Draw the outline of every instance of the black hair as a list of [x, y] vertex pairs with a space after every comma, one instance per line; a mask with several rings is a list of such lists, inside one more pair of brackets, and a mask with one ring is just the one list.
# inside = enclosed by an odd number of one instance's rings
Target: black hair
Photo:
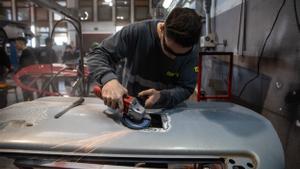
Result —
[[27, 43], [27, 39], [24, 37], [18, 37], [17, 36], [16, 41], [20, 41], [24, 42], [25, 46]]
[[72, 49], [74, 48], [70, 45], [66, 45], [65, 49]]
[[172, 10], [168, 16], [165, 22], [165, 32], [167, 37], [173, 40], [180, 45], [184, 47], [188, 47], [192, 46], [197, 43], [198, 43], [200, 37], [201, 29], [201, 16], [198, 15], [193, 9], [187, 8], [183, 8], [177, 7]]

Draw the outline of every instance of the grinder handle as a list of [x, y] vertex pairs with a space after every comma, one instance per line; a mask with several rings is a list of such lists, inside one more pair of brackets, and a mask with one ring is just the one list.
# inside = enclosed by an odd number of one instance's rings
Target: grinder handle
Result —
[[100, 86], [96, 85], [95, 85], [93, 89], [94, 94], [98, 97], [102, 99], [102, 88]]
[[[128, 109], [132, 102], [133, 98], [133, 97], [128, 95], [124, 95], [123, 100], [124, 108], [123, 112], [126, 113], [128, 112]], [[95, 85], [93, 89], [95, 95], [103, 100], [102, 95], [102, 87], [98, 85]]]

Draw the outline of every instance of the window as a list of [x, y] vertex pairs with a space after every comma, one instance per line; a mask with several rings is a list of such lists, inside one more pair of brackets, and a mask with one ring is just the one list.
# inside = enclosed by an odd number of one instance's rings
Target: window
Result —
[[49, 22], [49, 14], [48, 10], [44, 8], [36, 7], [35, 10], [36, 21], [45, 21]]
[[12, 10], [8, 8], [5, 8], [4, 11], [5, 14], [3, 15], [6, 17], [3, 17], [7, 20], [12, 20]]
[[67, 4], [66, 0], [56, 0], [56, 3], [61, 6], [66, 7], [67, 5]]
[[0, 14], [4, 20], [12, 20], [12, 8], [11, 1], [2, 1], [0, 4], [0, 9], [2, 5], [2, 10]]
[[[54, 21], [58, 21], [64, 18], [64, 16], [58, 13], [54, 12], [53, 15], [53, 19]], [[64, 0], [57, 0], [56, 3], [64, 7], [68, 6], [67, 5], [66, 1]]]
[[148, 19], [150, 18], [149, 7], [149, 0], [135, 0], [134, 3], [134, 7], [135, 21], [138, 21]]
[[[68, 42], [68, 26], [66, 22], [61, 22], [56, 26], [54, 31], [53, 40], [54, 44], [59, 45], [63, 45], [63, 44]], [[64, 18], [64, 16], [63, 15], [59, 13], [53, 12], [53, 24], [54, 26], [57, 22], [58, 21]], [[56, 3], [66, 8], [67, 4], [66, 0], [56, 0]]]
[[112, 21], [112, 7], [113, 5], [112, 0], [98, 0], [98, 21]]
[[53, 19], [54, 21], [58, 21], [64, 18], [61, 14], [54, 12], [53, 15]]
[[116, 21], [117, 25], [122, 24], [120, 25], [125, 25], [129, 23], [130, 23], [130, 0], [116, 0]]
[[35, 15], [35, 24], [36, 36], [35, 34], [36, 42], [37, 46], [45, 46], [45, 39], [50, 36], [49, 27], [49, 10], [45, 8], [42, 8], [38, 6], [35, 6], [35, 11], [34, 9]]
[[55, 33], [54, 36], [54, 43], [59, 46], [61, 46], [68, 43], [68, 37], [67, 33]]
[[93, 0], [79, 0], [79, 5], [81, 20], [84, 21], [92, 21], [93, 19]]
[[63, 23], [60, 24], [60, 25], [56, 27], [55, 32], [67, 32], [67, 25]]
[[17, 16], [17, 20], [20, 21], [29, 21], [30, 19], [30, 14], [29, 16], [30, 12], [30, 9], [28, 8], [19, 8], [18, 11]]
[[62, 44], [63, 46], [65, 42], [66, 43], [70, 42], [68, 40], [68, 26], [66, 22], [61, 22], [60, 24], [56, 26], [53, 37], [54, 38], [54, 42], [55, 44], [61, 46]]
[[38, 25], [36, 29], [37, 31], [38, 32], [49, 32], [49, 27], [45, 26], [43, 26], [39, 25], [39, 27]]
[[48, 36], [49, 38], [50, 33], [49, 32], [49, 27], [48, 25], [44, 25], [44, 23], [36, 23], [36, 40], [37, 46], [45, 46], [45, 40]]
[[28, 23], [30, 22], [30, 3], [24, 0], [17, 0], [16, 3], [17, 9], [16, 7], [17, 13], [17, 21], [20, 21]]
[[38, 42], [39, 46], [46, 46], [45, 40], [46, 40], [47, 37], [48, 39], [49, 35], [48, 33], [44, 33], [40, 32], [37, 39], [37, 44]]

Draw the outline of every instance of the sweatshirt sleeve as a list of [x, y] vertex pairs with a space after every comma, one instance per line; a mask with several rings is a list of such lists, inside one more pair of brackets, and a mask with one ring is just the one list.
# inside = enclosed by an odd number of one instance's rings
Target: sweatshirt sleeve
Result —
[[136, 29], [134, 25], [128, 25], [121, 30], [115, 34], [106, 39], [96, 48], [88, 54], [88, 65], [90, 73], [96, 80], [99, 83], [103, 85], [107, 82], [113, 79], [117, 79], [117, 76], [115, 72], [115, 68], [119, 61], [125, 58], [131, 59], [130, 58], [135, 45], [135, 39], [137, 35]]
[[194, 91], [196, 85], [197, 77], [197, 71], [196, 73], [195, 68], [197, 65], [197, 52], [196, 52], [192, 54], [194, 55], [190, 55], [190, 59], [184, 64], [182, 69], [181, 70], [179, 79], [176, 84], [174, 88], [161, 90], [160, 93], [160, 98], [158, 102], [154, 106], [157, 108], [169, 108], [173, 107], [187, 99]]

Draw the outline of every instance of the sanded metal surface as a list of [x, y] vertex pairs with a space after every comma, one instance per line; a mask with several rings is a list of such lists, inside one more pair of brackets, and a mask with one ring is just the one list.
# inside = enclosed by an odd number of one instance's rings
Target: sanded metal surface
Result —
[[15, 104], [4, 109], [0, 110], [0, 153], [21, 153], [57, 155], [64, 155], [68, 156], [76, 155], [96, 157], [115, 157], [164, 158], [196, 158], [213, 157], [217, 158], [238, 157], [244, 157], [248, 159], [259, 168], [264, 168], [281, 169], [284, 165], [284, 159], [282, 146], [277, 135], [270, 122], [260, 115], [250, 110], [232, 103], [218, 102], [207, 102], [193, 103], [189, 102], [169, 110], [165, 110], [161, 112], [167, 115], [169, 122], [167, 129], [156, 130], [152, 129], [140, 130], [132, 130], [125, 127], [115, 119], [103, 112], [108, 109], [99, 98], [86, 98], [83, 104], [72, 109], [58, 119], [53, 118], [59, 111], [69, 105], [79, 98], [50, 97], [46, 97], [34, 101]]

